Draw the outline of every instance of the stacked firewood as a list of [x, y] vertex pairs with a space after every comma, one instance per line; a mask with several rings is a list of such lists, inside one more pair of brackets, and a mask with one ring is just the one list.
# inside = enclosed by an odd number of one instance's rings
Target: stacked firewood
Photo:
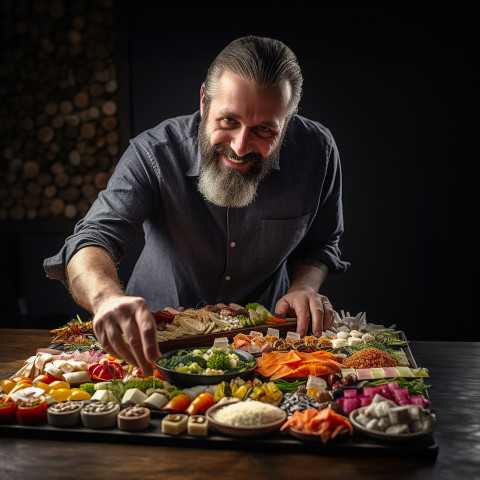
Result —
[[105, 187], [120, 153], [117, 71], [115, 59], [117, 32], [112, 0], [2, 0], [0, 7], [0, 220], [63, 219], [75, 219], [84, 215], [101, 190]]

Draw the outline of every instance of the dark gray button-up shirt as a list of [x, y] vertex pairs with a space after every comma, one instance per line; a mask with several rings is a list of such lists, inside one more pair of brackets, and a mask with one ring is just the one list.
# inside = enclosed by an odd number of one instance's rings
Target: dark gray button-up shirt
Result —
[[79, 222], [59, 253], [44, 262], [45, 271], [50, 278], [66, 281], [66, 264], [78, 250], [86, 246], [97, 246], [107, 250], [116, 263], [120, 261], [140, 230], [144, 230], [145, 244], [127, 285], [126, 294], [144, 296], [152, 312], [168, 307], [194, 307], [202, 303], [240, 303], [259, 302], [273, 311], [275, 303], [288, 290], [287, 259], [295, 257], [313, 259], [326, 264], [332, 272], [343, 272], [350, 264], [341, 260], [338, 244], [343, 228], [341, 193], [341, 170], [337, 148], [330, 132], [320, 124], [297, 115], [290, 122], [278, 163], [261, 183], [255, 201], [245, 208], [219, 207], [205, 200], [197, 189], [199, 166], [197, 127], [200, 116], [196, 114], [170, 119], [132, 139], [128, 148], [120, 160], [105, 190], [101, 192], [85, 217]]

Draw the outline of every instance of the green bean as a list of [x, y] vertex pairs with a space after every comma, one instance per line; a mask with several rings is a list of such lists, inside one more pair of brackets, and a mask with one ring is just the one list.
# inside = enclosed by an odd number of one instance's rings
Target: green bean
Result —
[[282, 393], [297, 391], [298, 387], [306, 383], [306, 381], [295, 380], [295, 381], [290, 382], [285, 380], [279, 379], [280, 380], [275, 380], [274, 382]]

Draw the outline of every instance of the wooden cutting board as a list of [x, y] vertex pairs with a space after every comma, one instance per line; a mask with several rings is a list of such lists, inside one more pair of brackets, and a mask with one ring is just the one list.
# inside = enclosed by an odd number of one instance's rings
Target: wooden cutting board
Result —
[[224, 332], [220, 332], [207, 334], [191, 335], [187, 335], [171, 340], [159, 342], [159, 346], [162, 353], [177, 349], [198, 347], [213, 346], [215, 338], [226, 337], [232, 342], [234, 337], [239, 334], [249, 335], [251, 331], [261, 332], [264, 336], [269, 328], [277, 329], [280, 333], [280, 336], [284, 337], [288, 331], [296, 332], [297, 319], [288, 319], [286, 323], [271, 325], [260, 325], [252, 327], [247, 327]]

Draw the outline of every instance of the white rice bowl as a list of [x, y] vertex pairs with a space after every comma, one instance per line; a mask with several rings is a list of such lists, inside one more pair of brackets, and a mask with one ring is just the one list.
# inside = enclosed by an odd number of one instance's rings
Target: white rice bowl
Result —
[[212, 413], [212, 418], [219, 423], [234, 427], [242, 427], [247, 428], [256, 427], [260, 427], [280, 421], [284, 416], [284, 412], [279, 408], [264, 402], [254, 401], [243, 401], [234, 403], [218, 409]]

